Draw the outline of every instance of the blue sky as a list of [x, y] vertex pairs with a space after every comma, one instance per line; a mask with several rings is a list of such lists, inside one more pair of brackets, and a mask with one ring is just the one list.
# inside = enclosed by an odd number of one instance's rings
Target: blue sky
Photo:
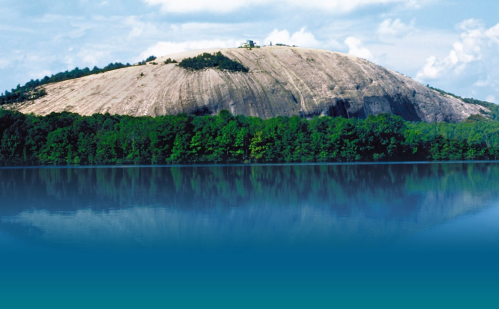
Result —
[[0, 92], [34, 79], [77, 67], [104, 66], [111, 62], [136, 62], [153, 54], [158, 56], [180, 51], [210, 47], [233, 47], [247, 39], [253, 39], [262, 44], [270, 41], [350, 53], [404, 74], [424, 83], [460, 95], [499, 103], [499, 1], [429, 0], [273, 0], [130, 0], [126, 1], [108, 0], [0, 0]]

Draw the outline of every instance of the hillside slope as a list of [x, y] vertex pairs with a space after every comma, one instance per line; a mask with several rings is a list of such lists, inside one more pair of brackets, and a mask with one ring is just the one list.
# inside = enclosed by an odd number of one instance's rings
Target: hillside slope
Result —
[[[323, 115], [366, 118], [369, 114], [387, 113], [399, 115], [407, 120], [433, 122], [438, 121], [459, 122], [474, 114], [478, 114], [487, 108], [463, 102], [451, 96], [443, 95], [420, 84], [407, 77], [351, 55], [322, 50], [291, 47], [266, 47], [257, 49], [225, 49], [201, 50], [170, 55], [155, 60], [158, 65], [135, 66], [72, 80], [46, 85], [47, 95], [39, 99], [11, 106], [21, 112], [41, 115], [65, 111], [86, 115], [97, 113], [124, 114], [136, 116], [186, 113], [203, 114], [214, 114], [225, 108], [233, 113], [265, 118], [298, 115], [305, 117]], [[167, 57], [178, 61], [207, 52], [211, 53], [220, 51], [226, 56], [241, 63], [250, 69], [249, 73], [238, 72], [234, 73], [211, 69], [192, 71], [181, 68], [174, 64], [163, 64]]]

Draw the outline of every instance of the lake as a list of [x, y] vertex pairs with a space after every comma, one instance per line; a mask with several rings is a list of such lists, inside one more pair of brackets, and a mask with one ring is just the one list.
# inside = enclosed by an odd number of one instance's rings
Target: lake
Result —
[[358, 308], [499, 308], [499, 163], [344, 164], [124, 167], [0, 168], [0, 308]]

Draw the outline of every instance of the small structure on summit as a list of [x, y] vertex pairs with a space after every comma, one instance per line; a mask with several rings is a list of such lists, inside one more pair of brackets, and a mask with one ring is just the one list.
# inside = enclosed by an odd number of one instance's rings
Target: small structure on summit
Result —
[[240, 44], [239, 48], [258, 48], [261, 46], [256, 45], [254, 41], [252, 40], [248, 40], [245, 42]]
[[251, 48], [255, 47], [254, 41], [250, 40], [247, 40], [245, 43], [241, 43], [240, 48]]

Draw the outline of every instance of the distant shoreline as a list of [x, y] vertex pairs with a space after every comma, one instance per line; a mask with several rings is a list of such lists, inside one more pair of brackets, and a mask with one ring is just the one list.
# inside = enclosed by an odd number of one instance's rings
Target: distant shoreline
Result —
[[333, 162], [327, 163], [318, 163], [314, 162], [310, 163], [251, 163], [243, 164], [239, 163], [227, 164], [186, 164], [140, 165], [38, 165], [0, 166], [0, 170], [17, 169], [91, 169], [101, 169], [99, 168], [110, 169], [137, 168], [175, 168], [198, 167], [251, 167], [258, 166], [262, 167], [297, 166], [353, 166], [357, 165], [361, 166], [370, 165], [419, 165], [442, 164], [484, 164], [495, 163], [499, 164], [499, 160], [478, 160], [474, 161], [470, 160], [471, 161], [418, 161], [370, 162], [365, 162], [337, 163]]

